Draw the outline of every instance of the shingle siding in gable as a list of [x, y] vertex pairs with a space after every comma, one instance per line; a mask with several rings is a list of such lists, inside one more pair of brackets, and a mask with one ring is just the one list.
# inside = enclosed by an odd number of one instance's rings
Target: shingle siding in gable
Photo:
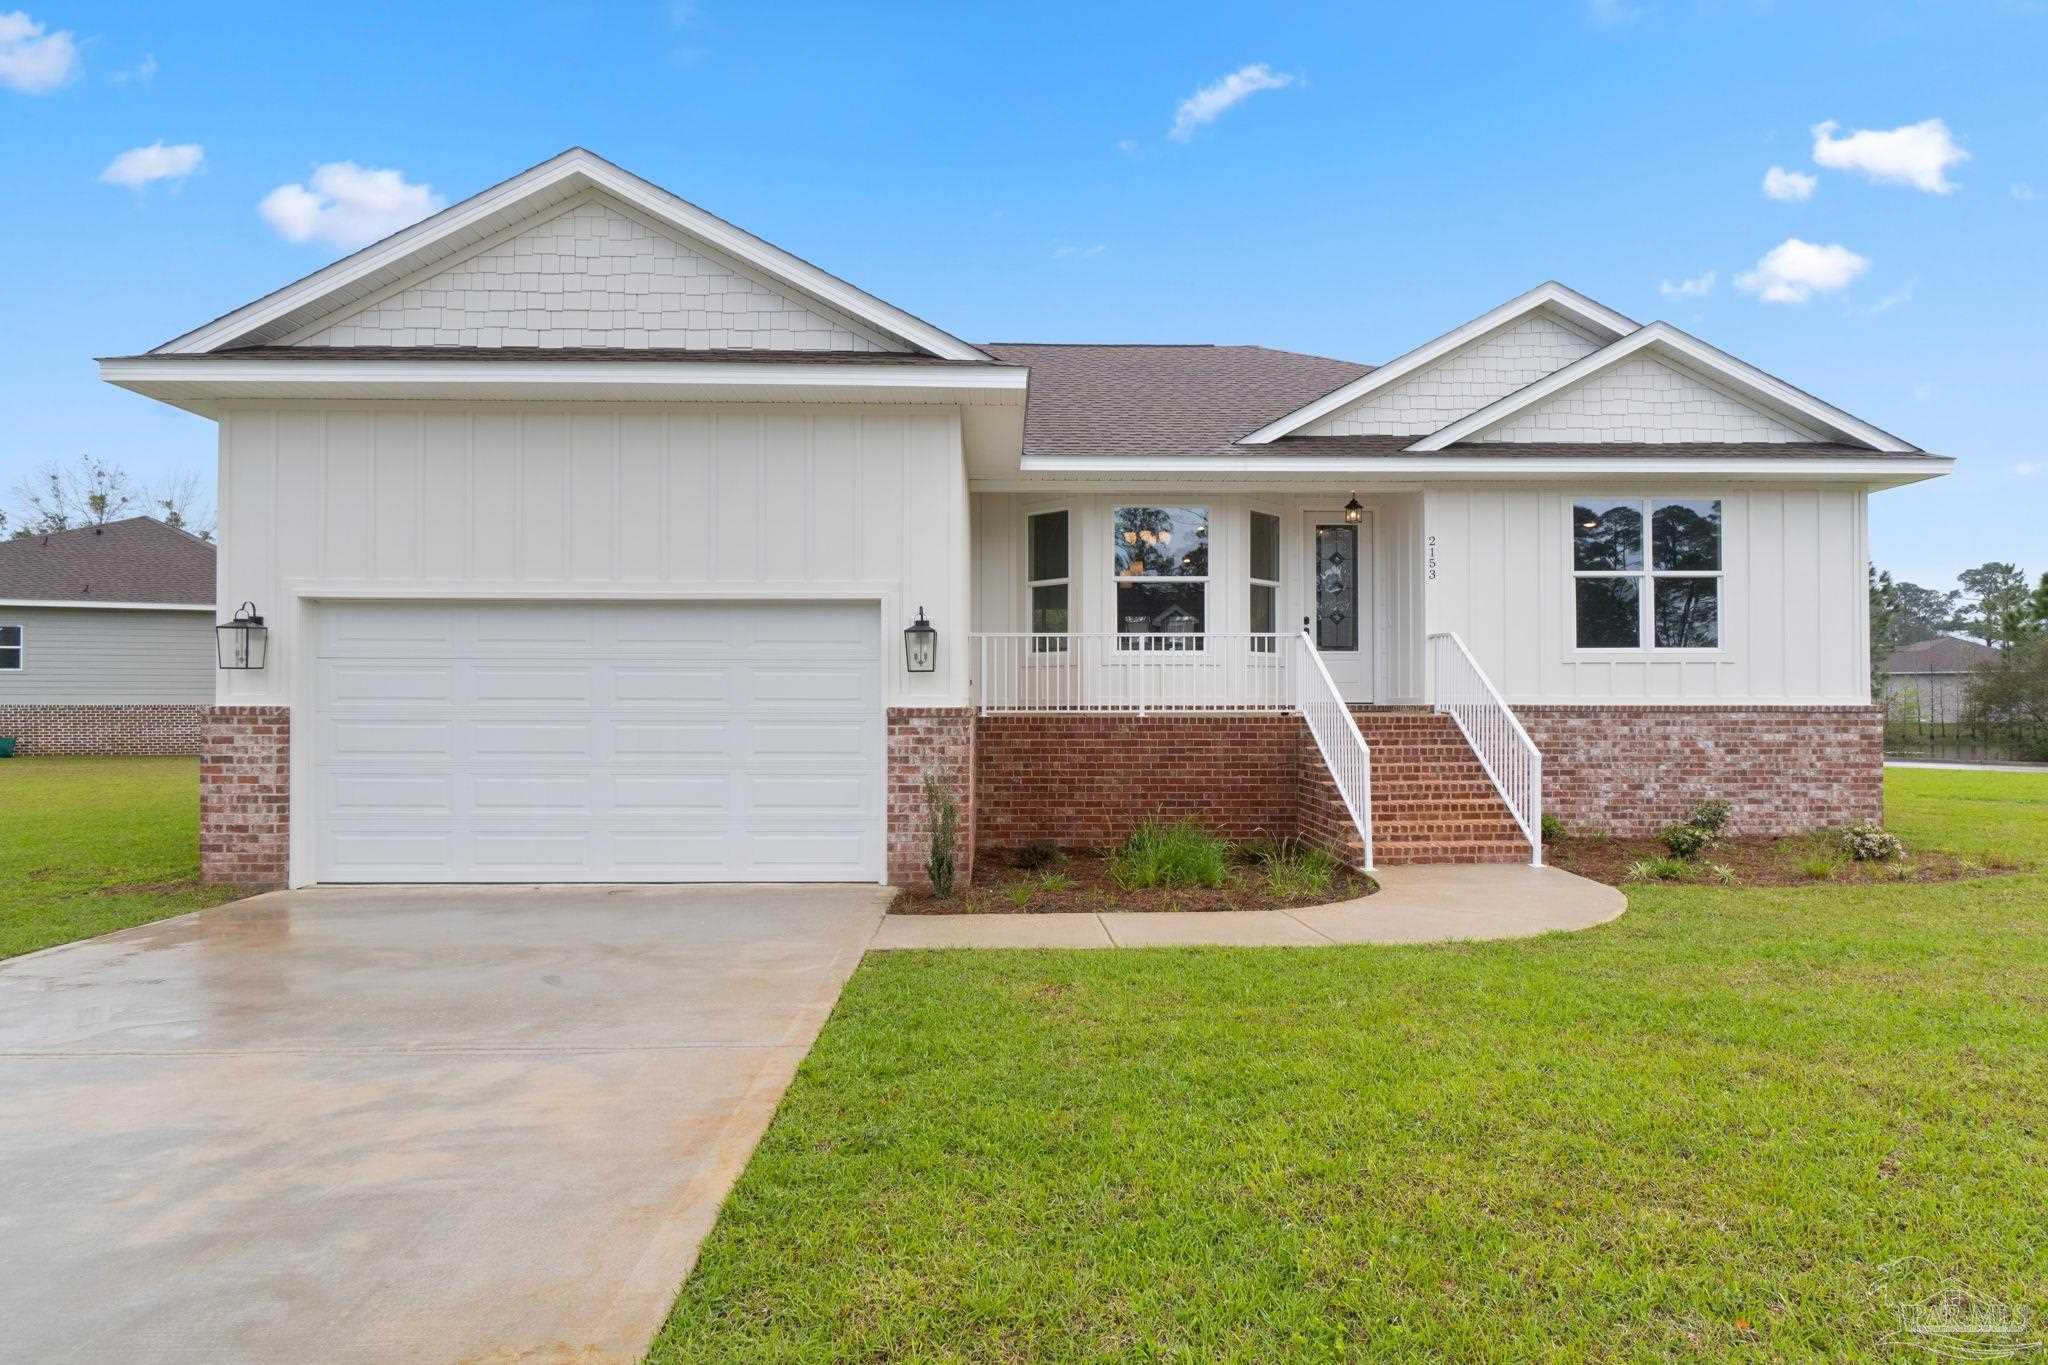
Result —
[[595, 200], [590, 200], [333, 324], [298, 343], [307, 346], [500, 346], [877, 351], [902, 350], [791, 299], [632, 217]]
[[1533, 313], [1397, 383], [1304, 429], [1300, 434], [1317, 436], [1390, 435], [1424, 436], [1597, 350], [1594, 342], [1542, 313]]
[[1675, 368], [1648, 357], [1637, 354], [1469, 439], [1484, 442], [1624, 441], [1657, 444], [1687, 442], [1808, 442], [1820, 439], [1815, 433], [1795, 428]]

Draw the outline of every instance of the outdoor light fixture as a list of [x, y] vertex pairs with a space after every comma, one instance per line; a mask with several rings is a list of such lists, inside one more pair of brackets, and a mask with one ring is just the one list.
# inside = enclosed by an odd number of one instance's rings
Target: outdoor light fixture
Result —
[[937, 630], [926, 619], [924, 609], [920, 605], [916, 621], [904, 630], [904, 642], [907, 671], [914, 673], [929, 673], [935, 671]]
[[233, 621], [216, 626], [219, 667], [224, 670], [259, 670], [264, 667], [267, 651], [267, 628], [251, 602], [245, 602], [236, 612]]
[[1363, 507], [1353, 495], [1344, 507], [1344, 515], [1346, 523], [1357, 524], [1362, 520]]

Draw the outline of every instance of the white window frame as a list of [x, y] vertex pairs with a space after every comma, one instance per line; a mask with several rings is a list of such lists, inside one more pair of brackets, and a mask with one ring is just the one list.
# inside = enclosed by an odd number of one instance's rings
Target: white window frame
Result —
[[[1025, 631], [1036, 636], [1033, 619], [1034, 590], [1041, 587], [1064, 586], [1067, 591], [1067, 629], [1059, 633], [1070, 637], [1074, 633], [1076, 612], [1078, 604], [1075, 583], [1076, 563], [1074, 545], [1078, 515], [1072, 506], [1063, 504], [1030, 508], [1025, 511], [1022, 541], [1023, 621]], [[1037, 579], [1031, 576], [1033, 547], [1032, 524], [1036, 518], [1051, 515], [1066, 515], [1066, 576]], [[1039, 641], [1033, 639], [1031, 653], [1063, 654], [1071, 650], [1071, 640]]]
[[[1254, 630], [1252, 604], [1255, 589], [1264, 588], [1271, 590], [1273, 603], [1272, 622], [1274, 633], [1283, 634], [1281, 623], [1285, 618], [1282, 593], [1287, 555], [1285, 532], [1285, 518], [1277, 512], [1255, 505], [1247, 508], [1245, 520], [1245, 569], [1247, 582], [1245, 628], [1248, 633]], [[1256, 573], [1255, 542], [1253, 534], [1253, 518], [1265, 516], [1273, 522], [1275, 578], [1260, 578]], [[1278, 647], [1276, 640], [1271, 646], [1254, 641], [1254, 652], [1271, 653]]]
[[[1200, 503], [1173, 501], [1169, 499], [1130, 500], [1115, 497], [1108, 507], [1108, 527], [1112, 533], [1111, 556], [1108, 566], [1110, 616], [1117, 649], [1155, 653], [1207, 653], [1207, 638], [1213, 631], [1212, 615], [1215, 605], [1210, 596], [1220, 538], [1215, 517], [1216, 503], [1207, 497]], [[1209, 571], [1201, 575], [1165, 575], [1130, 578], [1116, 572], [1115, 529], [1120, 511], [1132, 508], [1163, 508], [1169, 507], [1200, 511], [1209, 549]], [[1124, 632], [1117, 604], [1119, 587], [1144, 583], [1200, 584], [1203, 604], [1201, 631], [1186, 633]], [[1168, 641], [1192, 642], [1177, 645]], [[1155, 640], [1163, 643], [1141, 643]]]
[[[1723, 493], [1663, 492], [1659, 493], [1575, 493], [1566, 496], [1564, 511], [1565, 561], [1570, 577], [1566, 614], [1573, 657], [1633, 658], [1653, 655], [1689, 658], [1725, 657], [1729, 632], [1728, 599], [1725, 583], [1729, 558], [1729, 497]], [[1653, 515], [1657, 503], [1715, 502], [1721, 509], [1718, 567], [1712, 570], [1658, 570], [1654, 568]], [[1635, 503], [1641, 515], [1641, 568], [1616, 570], [1579, 570], [1576, 566], [1576, 506], [1591, 502]], [[1659, 578], [1711, 578], [1716, 580], [1716, 643], [1709, 646], [1660, 646], [1655, 643], [1655, 588]], [[1578, 645], [1577, 582], [1590, 578], [1626, 578], [1638, 580], [1638, 643], [1633, 646], [1582, 646]]]
[[13, 646], [0, 645], [0, 649], [11, 649], [15, 651], [16, 662], [11, 668], [0, 664], [0, 673], [14, 674], [26, 671], [26, 634], [25, 623], [14, 621], [0, 621], [0, 631], [14, 630], [16, 642]]

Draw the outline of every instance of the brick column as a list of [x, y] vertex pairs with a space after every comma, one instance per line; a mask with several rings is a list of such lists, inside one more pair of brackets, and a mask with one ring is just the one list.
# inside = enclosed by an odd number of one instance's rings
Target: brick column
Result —
[[929, 886], [925, 865], [929, 850], [924, 783], [926, 773], [934, 773], [949, 786], [959, 806], [957, 881], [964, 885], [971, 880], [975, 843], [975, 770], [976, 712], [969, 707], [930, 707], [926, 708], [891, 708], [887, 713], [886, 860], [888, 883], [900, 887]]
[[288, 877], [290, 802], [289, 769], [290, 708], [282, 706], [215, 706], [203, 716], [200, 739], [200, 848], [202, 881], [261, 887], [284, 886]]

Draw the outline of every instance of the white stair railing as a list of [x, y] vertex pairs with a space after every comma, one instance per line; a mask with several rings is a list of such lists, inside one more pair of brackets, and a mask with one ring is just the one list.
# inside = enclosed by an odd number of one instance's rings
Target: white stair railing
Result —
[[1361, 840], [1364, 871], [1375, 870], [1371, 812], [1371, 754], [1351, 710], [1339, 692], [1306, 629], [1296, 636], [1296, 706], [1314, 739]]
[[1434, 710], [1452, 717], [1531, 846], [1531, 865], [1542, 866], [1542, 755], [1457, 634], [1442, 632], [1430, 635]]

